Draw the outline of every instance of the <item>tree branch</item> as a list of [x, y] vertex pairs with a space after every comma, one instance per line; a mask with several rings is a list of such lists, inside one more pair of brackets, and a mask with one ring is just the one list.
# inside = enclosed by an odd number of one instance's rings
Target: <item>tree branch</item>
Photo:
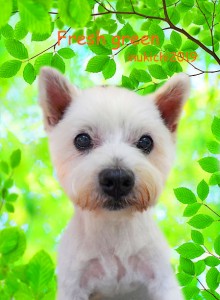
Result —
[[130, 0], [131, 8], [132, 6], [132, 10], [135, 14], [135, 10], [133, 5], [132, 0]]
[[97, 0], [93, 0], [107, 11], [110, 12], [110, 11], [104, 4], [99, 2]]
[[161, 17], [153, 16], [146, 15], [139, 13], [135, 11], [135, 13], [133, 12], [116, 11], [113, 11], [107, 10], [109, 11], [98, 13], [92, 14], [92, 16], [97, 16], [111, 14], [115, 14], [130, 15], [135, 15], [146, 18], [147, 19], [154, 19], [158, 20], [165, 21], [165, 19]]
[[[132, 0], [130, 0], [131, 5], [133, 11], [128, 12], [120, 11], [116, 11], [113, 6], [109, 4], [112, 9], [107, 8], [104, 4], [99, 2], [98, 0], [94, 0], [98, 5], [102, 6], [105, 10], [104, 12], [96, 13], [92, 13], [91, 16], [98, 16], [110, 14], [129, 15], [134, 15], [147, 19], [151, 19], [160, 20], [165, 22], [170, 26], [165, 28], [162, 30], [172, 29], [184, 35], [189, 39], [195, 43], [206, 52], [215, 59], [218, 64], [220, 65], [220, 59], [216, 54], [214, 51], [214, 40], [213, 43], [213, 50], [211, 50], [198, 40], [192, 36], [186, 31], [184, 29], [180, 28], [173, 24], [169, 17], [166, 4], [166, 0], [162, 0], [164, 15], [164, 17], [147, 15], [139, 13], [140, 12], [135, 11], [134, 4], [133, 6]], [[199, 71], [199, 73], [190, 75], [188, 76], [196, 76], [207, 73], [215, 73], [220, 72], [220, 70], [210, 71], [205, 71], [200, 69], [195, 66], [190, 62], [189, 61], [184, 59], [188, 63], [195, 69]], [[25, 61], [24, 62], [30, 61], [31, 60], [44, 53], [50, 49], [54, 47], [54, 51], [58, 43], [57, 41], [56, 43]], [[213, 2], [214, 4], [213, 16], [211, 29], [213, 34], [213, 29], [216, 24], [214, 24], [215, 8], [216, 2]], [[128, 43], [122, 48], [114, 54], [113, 53], [113, 57], [115, 56], [129, 46], [132, 43]], [[68, 33], [71, 28], [70, 26], [66, 32], [65, 32], [64, 36]], [[50, 12], [48, 13], [55, 14], [59, 14], [55, 12]], [[174, 3], [175, 5], [180, 1], [176, 1], [178, 2]], [[140, 41], [142, 39], [140, 39], [136, 41]]]
[[217, 258], [220, 259], [220, 257], [212, 253], [208, 250], [206, 246], [203, 247], [206, 249], [206, 253], [211, 255], [212, 256]]
[[211, 27], [210, 31], [211, 29], [212, 43], [212, 47], [213, 53], [215, 51], [214, 46], [214, 38], [213, 31], [214, 27], [215, 13], [216, 5], [216, 1], [213, 1], [214, 9], [213, 8], [212, 23]]
[[211, 208], [206, 204], [205, 203], [201, 203], [216, 215], [219, 217], [220, 217], [220, 215], [217, 213]]
[[[26, 59], [28, 60], [23, 61], [23, 63], [28, 62], [33, 59], [44, 53], [49, 50], [49, 49], [54, 48], [54, 52], [55, 50], [55, 49], [58, 43], [58, 41], [46, 49], [35, 55], [30, 58]], [[64, 36], [70, 31], [71, 27], [69, 27], [66, 32], [65, 32], [63, 36]]]
[[201, 12], [204, 17], [209, 28], [211, 31], [211, 28], [209, 24], [208, 20], [205, 14], [201, 8], [197, 0], [196, 0], [197, 6], [200, 12]]
[[126, 48], [131, 45], [136, 44], [134, 43], [138, 42], [142, 40], [142, 38], [139, 39], [132, 42], [127, 43], [127, 44], [118, 51], [111, 56], [114, 57]]
[[215, 299], [219, 300], [214, 294], [207, 289], [205, 287], [202, 283], [198, 278], [196, 278], [199, 283], [205, 291], [212, 295]]
[[214, 44], [213, 29], [214, 17], [215, 11], [214, 13], [215, 9], [215, 5], [214, 8], [212, 19], [212, 26], [210, 25], [206, 16], [206, 15], [201, 8], [197, 0], [196, 0], [197, 6], [199, 10], [202, 14], [204, 17], [209, 28], [212, 42], [212, 50], [214, 53]]
[[220, 59], [216, 54], [215, 52], [211, 50], [198, 40], [192, 36], [186, 31], [185, 30], [178, 27], [173, 24], [170, 19], [168, 15], [166, 4], [166, 0], [162, 0], [163, 4], [164, 13], [165, 17], [165, 21], [169, 24], [171, 28], [178, 32], [182, 33], [184, 35], [189, 39], [195, 43], [212, 56], [216, 61], [220, 66]]

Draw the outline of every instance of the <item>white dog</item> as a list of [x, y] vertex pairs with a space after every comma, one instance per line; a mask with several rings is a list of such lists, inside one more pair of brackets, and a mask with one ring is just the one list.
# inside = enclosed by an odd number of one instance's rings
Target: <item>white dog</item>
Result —
[[48, 134], [51, 153], [60, 183], [75, 206], [75, 215], [64, 234], [59, 248], [58, 271], [58, 300], [114, 299], [137, 300], [179, 300], [183, 298], [169, 262], [169, 249], [166, 242], [153, 220], [150, 207], [154, 206], [162, 190], [175, 155], [175, 133], [182, 107], [189, 93], [189, 77], [182, 73], [173, 77], [155, 93], [145, 96], [140, 96], [123, 88], [115, 87], [95, 87], [80, 92], [73, 86], [58, 72], [50, 68], [42, 68], [40, 76], [40, 101], [43, 111], [45, 127]]

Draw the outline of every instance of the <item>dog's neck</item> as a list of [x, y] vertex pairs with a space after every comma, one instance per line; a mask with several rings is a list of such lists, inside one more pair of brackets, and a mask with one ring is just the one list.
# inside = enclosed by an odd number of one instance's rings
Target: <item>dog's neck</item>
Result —
[[82, 242], [86, 244], [89, 247], [99, 247], [105, 252], [120, 250], [120, 245], [123, 244], [122, 250], [130, 253], [131, 247], [134, 252], [134, 247], [138, 250], [146, 243], [145, 236], [153, 234], [155, 225], [152, 219], [150, 209], [142, 213], [138, 212], [127, 213], [125, 212], [100, 212], [96, 211], [93, 212], [76, 207], [72, 225], [76, 231], [78, 236], [82, 237]]

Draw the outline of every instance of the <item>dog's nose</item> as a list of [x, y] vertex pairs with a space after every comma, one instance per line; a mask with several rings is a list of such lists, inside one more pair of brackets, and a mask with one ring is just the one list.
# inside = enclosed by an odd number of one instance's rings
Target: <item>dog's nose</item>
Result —
[[106, 195], [111, 196], [117, 199], [121, 197], [121, 196], [125, 196], [129, 194], [129, 193], [132, 189], [134, 185], [134, 175], [132, 171], [131, 170], [127, 170], [117, 168], [113, 169], [105, 169], [99, 173], [99, 182], [101, 187], [103, 191]]

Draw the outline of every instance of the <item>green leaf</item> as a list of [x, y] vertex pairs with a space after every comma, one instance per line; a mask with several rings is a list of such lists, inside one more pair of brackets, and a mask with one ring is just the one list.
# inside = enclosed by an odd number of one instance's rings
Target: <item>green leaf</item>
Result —
[[72, 27], [84, 27], [89, 20], [90, 20], [91, 12], [91, 8], [87, 0], [59, 0], [58, 4], [59, 14], [62, 21], [66, 24]]
[[194, 3], [194, 0], [181, 0], [182, 3], [187, 6], [192, 7], [193, 7]]
[[215, 185], [220, 184], [220, 171], [218, 172], [217, 172], [211, 175], [209, 182], [210, 185]]
[[135, 89], [135, 88], [134, 84], [132, 80], [126, 76], [122, 75], [122, 86], [131, 90]]
[[21, 20], [29, 30], [31, 32], [42, 34], [45, 33], [49, 33], [51, 29], [51, 19], [49, 14], [48, 13], [48, 7], [46, 7], [45, 3], [50, 3], [50, 1], [32, 0], [18, 0], [18, 7], [21, 19]]
[[18, 149], [14, 151], [13, 152], [10, 157], [10, 162], [11, 168], [15, 168], [20, 164], [21, 158], [21, 151], [22, 150]]
[[218, 141], [220, 141], [220, 118], [214, 117], [214, 119], [212, 123], [211, 128], [213, 134]]
[[201, 294], [203, 298], [201, 299], [210, 300], [214, 300], [219, 299], [219, 292], [218, 294], [216, 293], [212, 290], [206, 289], [208, 290], [205, 290], [201, 291]]
[[118, 0], [116, 4], [116, 10], [119, 11], [131, 11], [131, 4], [129, 0]]
[[173, 30], [170, 36], [170, 40], [171, 42], [177, 49], [181, 47], [182, 41], [182, 39], [180, 34], [174, 31]]
[[70, 48], [63, 48], [59, 50], [58, 49], [58, 54], [64, 58], [67, 59], [69, 59], [75, 56], [75, 52]]
[[22, 62], [18, 60], [11, 60], [4, 62], [0, 67], [0, 78], [8, 78], [12, 77], [17, 74], [21, 66]]
[[205, 271], [206, 265], [204, 261], [205, 260], [200, 260], [196, 262], [195, 263], [194, 265], [195, 269], [195, 273], [197, 276], [201, 274]]
[[187, 40], [183, 45], [181, 49], [183, 51], [196, 50], [199, 46], [195, 43], [190, 40]]
[[58, 17], [55, 22], [58, 29], [61, 30], [63, 29], [64, 25], [64, 24]]
[[218, 270], [214, 267], [211, 267], [207, 273], [206, 276], [206, 282], [208, 286], [211, 290], [215, 290], [217, 289], [219, 285], [218, 278], [219, 274]]
[[124, 41], [129, 41], [130, 43], [130, 38], [126, 38], [126, 36], [131, 37], [136, 35], [136, 34], [133, 29], [129, 23], [126, 23], [122, 28], [122, 29], [118, 31], [117, 36], [123, 37], [124, 39]]
[[7, 50], [9, 54], [16, 58], [21, 59], [26, 59], [28, 57], [28, 53], [26, 48], [25, 47], [21, 42], [14, 39], [6, 39], [5, 41], [5, 45]]
[[207, 256], [209, 257], [206, 257], [204, 261], [206, 265], [212, 267], [216, 266], [220, 264], [220, 259], [216, 258], [218, 257], [211, 256]]
[[151, 57], [159, 53], [160, 49], [155, 46], [151, 45], [146, 45], [148, 46], [145, 46], [140, 49], [140, 53], [144, 55], [145, 54], [147, 56]]
[[219, 171], [220, 171], [220, 164], [218, 159], [214, 157], [207, 157], [203, 158], [198, 161], [200, 165], [203, 170], [209, 173], [213, 173]]
[[2, 171], [6, 174], [9, 174], [9, 168], [8, 164], [4, 161], [1, 161], [0, 163], [0, 167]]
[[192, 216], [197, 213], [197, 212], [200, 208], [202, 204], [200, 203], [194, 203], [192, 204], [188, 204], [185, 209], [183, 213], [184, 218], [185, 217], [189, 217]]
[[38, 33], [33, 32], [31, 37], [31, 41], [44, 41], [48, 39], [51, 35], [54, 29], [54, 22], [51, 22], [50, 27], [50, 31], [41, 33], [42, 32]]
[[131, 73], [129, 77], [130, 77], [131, 80], [137, 80], [139, 82], [151, 82], [151, 80], [152, 80], [150, 75], [144, 70], [134, 68]]
[[193, 285], [189, 285], [185, 286], [182, 290], [182, 291], [185, 297], [184, 299], [188, 300], [195, 299], [194, 296], [198, 294], [200, 291], [201, 290], [197, 287]]
[[143, 23], [142, 22], [141, 29], [143, 31], [147, 31], [149, 28], [151, 24], [151, 21], [149, 20], [147, 21]]
[[104, 41], [102, 45], [101, 41], [98, 45], [96, 41], [95, 40], [94, 44], [88, 45], [89, 49], [94, 53], [97, 55], [108, 55], [112, 54], [112, 50], [109, 48], [107, 42], [106, 45], [105, 45]]
[[6, 254], [12, 251], [16, 246], [18, 242], [18, 231], [16, 227], [9, 227], [11, 228], [7, 228], [0, 231], [0, 253], [2, 254]]
[[47, 33], [42, 33], [44, 34], [38, 33], [33, 33], [31, 37], [31, 41], [44, 41], [48, 39], [51, 35], [51, 32]]
[[190, 275], [194, 275], [195, 274], [195, 270], [194, 263], [190, 260], [181, 256], [180, 259], [180, 265], [183, 271], [186, 273]]
[[160, 26], [155, 23], [151, 23], [150, 28], [149, 26], [148, 34], [150, 38], [152, 43], [157, 46], [161, 47], [163, 45], [165, 36], [164, 33], [164, 32]]
[[11, 203], [7, 203], [6, 201], [5, 205], [5, 209], [6, 207], [7, 212], [12, 213], [14, 213], [14, 207]]
[[108, 56], [104, 55], [100, 55], [98, 56], [92, 57], [89, 61], [86, 68], [86, 71], [94, 73], [97, 73], [102, 71], [107, 63], [109, 62], [110, 58]]
[[11, 194], [10, 194], [7, 196], [6, 201], [11, 202], [15, 202], [17, 200], [18, 196], [17, 194], [13, 193]]
[[194, 227], [198, 229], [203, 229], [211, 225], [214, 221], [214, 219], [208, 215], [204, 214], [197, 214], [197, 215], [192, 217], [188, 222], [188, 224], [189, 224]]
[[39, 72], [41, 67], [46, 66], [51, 66], [52, 56], [53, 58], [53, 53], [45, 53], [41, 55], [35, 60], [34, 67], [35, 68], [37, 75]]
[[[23, 255], [26, 248], [26, 240], [24, 232], [20, 229], [16, 227], [12, 227], [16, 229], [17, 231], [17, 242], [15, 246], [15, 247], [6, 253], [5, 252], [2, 256], [5, 261], [10, 262], [14, 262], [16, 261]], [[7, 203], [5, 204], [10, 204], [8, 203]]]
[[220, 152], [220, 143], [219, 143], [215, 141], [212, 141], [208, 143], [207, 146], [209, 151], [214, 154], [219, 154]]
[[138, 47], [134, 45], [132, 45], [128, 47], [127, 48], [124, 54], [124, 56], [125, 62], [130, 61], [131, 61], [131, 57], [134, 56], [136, 56], [138, 52]]
[[198, 184], [197, 189], [197, 193], [200, 199], [203, 201], [206, 199], [209, 193], [209, 187], [205, 180], [203, 180]]
[[2, 199], [5, 199], [8, 195], [8, 190], [6, 188], [2, 188], [1, 192], [2, 196]]
[[220, 235], [215, 239], [214, 244], [214, 248], [216, 253], [220, 256]]
[[145, 88], [144, 89], [142, 92], [142, 95], [145, 95], [153, 93], [156, 89], [156, 84], [151, 84], [149, 85]]
[[176, 250], [180, 255], [184, 257], [189, 259], [193, 259], [198, 257], [202, 255], [205, 251], [200, 245], [190, 242], [182, 244], [179, 248], [176, 249]]
[[11, 38], [15, 37], [14, 36], [14, 31], [12, 27], [8, 24], [6, 24], [3, 28], [2, 26], [1, 33], [6, 39]]
[[151, 75], [153, 77], [157, 79], [166, 79], [167, 77], [167, 75], [163, 69], [162, 66], [155, 64], [151, 64], [153, 65], [149, 65], [148, 68]]
[[192, 281], [193, 277], [193, 276], [183, 273], [179, 273], [176, 275], [179, 282], [181, 286], [185, 286], [187, 285]]
[[25, 67], [23, 71], [23, 77], [26, 82], [30, 84], [32, 84], [36, 78], [36, 73], [34, 68], [32, 64], [30, 63], [28, 63]]
[[6, 1], [4, 0], [0, 0], [1, 13], [0, 22], [0, 28], [4, 26], [8, 21], [11, 15], [13, 6], [12, 0], [8, 0]]
[[194, 242], [198, 244], [203, 245], [204, 243], [204, 238], [201, 232], [200, 232], [196, 230], [192, 230], [191, 233], [191, 237]]
[[7, 189], [11, 188], [13, 186], [13, 182], [14, 182], [12, 178], [8, 178], [4, 183], [4, 187]]
[[189, 33], [192, 35], [198, 35], [198, 34], [200, 31], [200, 27], [196, 26], [194, 26], [190, 28]]
[[116, 71], [116, 64], [114, 60], [115, 59], [110, 59], [105, 66], [102, 72], [105, 79], [109, 79], [109, 78], [113, 77]]
[[35, 296], [39, 299], [39, 295], [47, 290], [48, 286], [53, 278], [54, 270], [54, 266], [52, 261], [50, 257], [46, 252], [42, 250], [37, 253], [31, 260], [28, 265], [27, 272], [28, 281], [31, 288]]
[[51, 66], [59, 70], [61, 73], [65, 73], [65, 64], [62, 58], [57, 54], [55, 54], [52, 58], [51, 62]]
[[25, 26], [24, 22], [20, 21], [15, 25], [14, 32], [14, 38], [17, 40], [22, 40], [28, 33], [28, 31], [26, 27]]
[[169, 17], [171, 21], [174, 25], [178, 24], [180, 20], [180, 14], [177, 9], [173, 6], [172, 7], [168, 7], [168, 9], [167, 9]]
[[184, 204], [191, 204], [196, 202], [196, 198], [193, 192], [189, 189], [184, 187], [182, 187], [174, 189], [175, 197], [176, 195], [177, 200]]
[[32, 292], [29, 287], [25, 283], [21, 282], [19, 284], [19, 289], [15, 292], [14, 297], [15, 300], [36, 300], [36, 297], [34, 297]]

